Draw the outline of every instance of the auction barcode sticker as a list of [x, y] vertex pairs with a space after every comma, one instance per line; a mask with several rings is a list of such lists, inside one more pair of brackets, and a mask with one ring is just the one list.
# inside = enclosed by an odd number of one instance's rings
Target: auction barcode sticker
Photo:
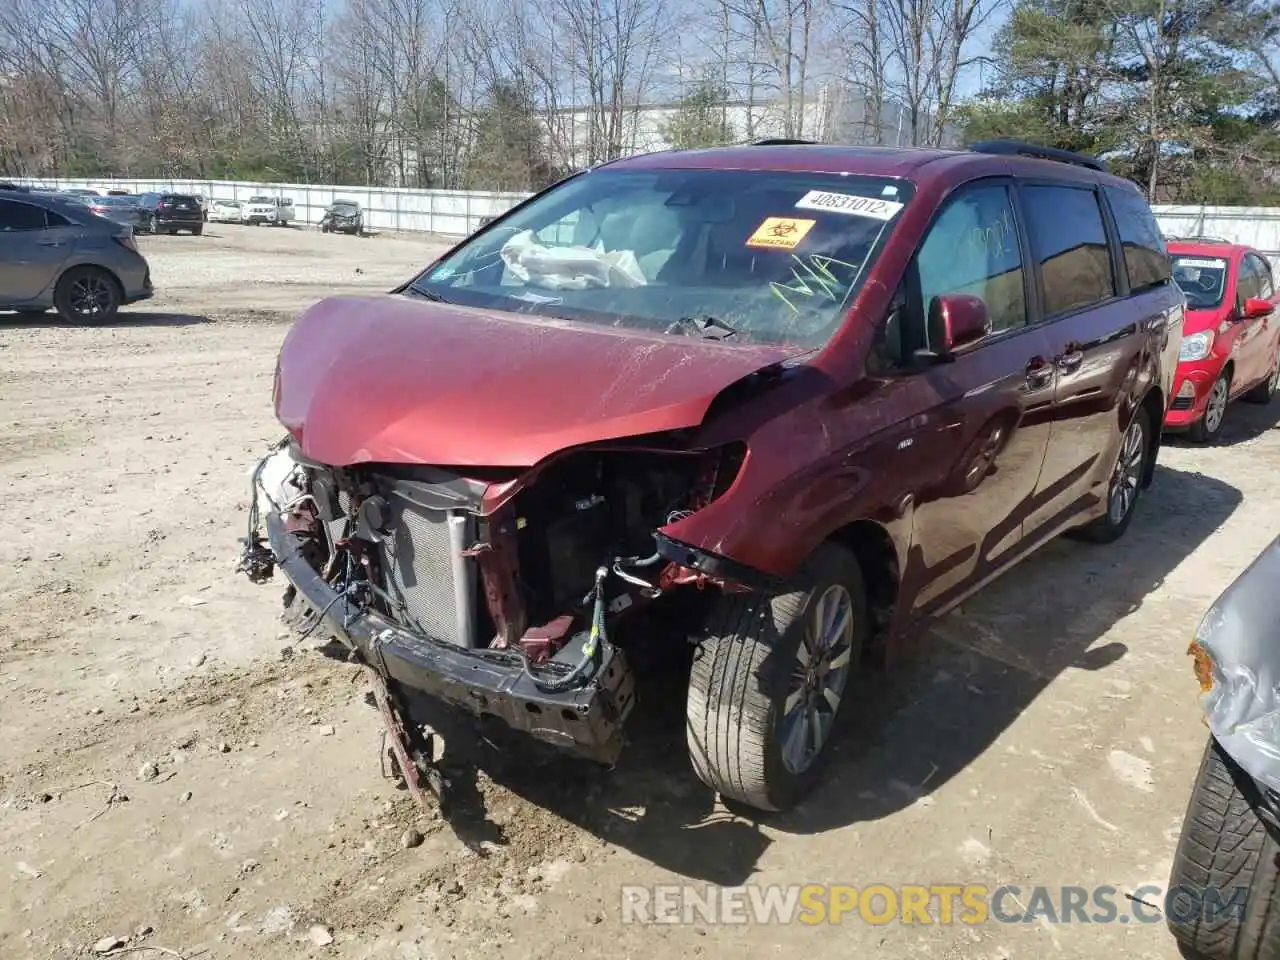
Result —
[[810, 191], [795, 204], [796, 208], [830, 212], [871, 218], [886, 221], [890, 219], [902, 209], [902, 203], [885, 199], [819, 191]]
[[1226, 267], [1226, 260], [1216, 259], [1200, 259], [1177, 257], [1174, 262], [1179, 266], [1183, 266], [1195, 268], [1212, 269], [1221, 269]]

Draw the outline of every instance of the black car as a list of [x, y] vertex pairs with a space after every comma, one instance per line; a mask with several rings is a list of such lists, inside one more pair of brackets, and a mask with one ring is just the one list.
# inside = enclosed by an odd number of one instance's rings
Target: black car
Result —
[[357, 235], [363, 232], [363, 213], [356, 201], [344, 200], [335, 200], [326, 210], [320, 222], [320, 228], [322, 232], [340, 232]]
[[186, 194], [149, 192], [140, 195], [137, 200], [139, 211], [140, 227], [154, 234], [165, 233], [173, 234], [185, 230], [199, 236], [203, 231], [204, 213], [198, 197]]

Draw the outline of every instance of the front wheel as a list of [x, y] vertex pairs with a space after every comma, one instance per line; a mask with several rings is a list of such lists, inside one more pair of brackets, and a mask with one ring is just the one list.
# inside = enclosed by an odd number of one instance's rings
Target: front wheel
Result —
[[765, 811], [783, 811], [801, 800], [816, 783], [827, 758], [845, 688], [868, 639], [870, 624], [862, 570], [852, 552], [834, 544], [824, 544], [808, 559], [794, 582], [769, 594], [724, 594], [717, 598], [692, 667], [686, 709], [687, 742], [692, 763], [699, 778], [723, 796]]
[[1230, 375], [1225, 370], [1212, 385], [1204, 414], [1189, 428], [1188, 437], [1194, 442], [1203, 444], [1211, 442], [1218, 437], [1226, 414], [1230, 393]]
[[1151, 432], [1149, 416], [1144, 408], [1138, 408], [1122, 438], [1107, 490], [1106, 513], [1074, 532], [1079, 538], [1097, 543], [1109, 543], [1119, 539], [1127, 529], [1143, 488], [1143, 483], [1151, 442]]
[[1280, 957], [1280, 847], [1259, 817], [1241, 785], [1248, 786], [1247, 778], [1212, 737], [1207, 743], [1185, 816], [1170, 878], [1167, 923], [1185, 956], [1197, 960], [1275, 960]]
[[68, 322], [86, 324], [108, 323], [116, 314], [121, 302], [121, 293], [118, 284], [110, 274], [97, 267], [85, 266], [71, 269], [60, 278], [55, 289], [54, 299], [56, 308], [61, 317]]

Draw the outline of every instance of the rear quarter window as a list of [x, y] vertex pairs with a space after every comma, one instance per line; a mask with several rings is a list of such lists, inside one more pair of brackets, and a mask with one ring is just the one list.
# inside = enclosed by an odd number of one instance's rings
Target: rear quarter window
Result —
[[1116, 290], [1105, 226], [1097, 195], [1092, 188], [1057, 185], [1025, 185], [1021, 188], [1033, 255], [1039, 267], [1044, 315], [1050, 317], [1085, 307], [1114, 297]]
[[1135, 292], [1168, 282], [1172, 276], [1172, 265], [1162, 233], [1146, 200], [1138, 192], [1107, 185], [1104, 191], [1112, 211], [1123, 248], [1123, 257], [1131, 290]]

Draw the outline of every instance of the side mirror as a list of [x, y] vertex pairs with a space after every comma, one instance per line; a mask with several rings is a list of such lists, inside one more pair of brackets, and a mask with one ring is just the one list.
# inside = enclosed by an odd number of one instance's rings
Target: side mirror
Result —
[[964, 294], [947, 294], [931, 298], [928, 314], [929, 348], [916, 351], [916, 355], [922, 359], [938, 361], [948, 361], [980, 343], [991, 331], [990, 317], [984, 300], [975, 296]]
[[1241, 312], [1243, 318], [1248, 319], [1258, 318], [1269, 315], [1273, 309], [1273, 305], [1267, 300], [1256, 298], [1250, 298], [1244, 301], [1243, 309]]

